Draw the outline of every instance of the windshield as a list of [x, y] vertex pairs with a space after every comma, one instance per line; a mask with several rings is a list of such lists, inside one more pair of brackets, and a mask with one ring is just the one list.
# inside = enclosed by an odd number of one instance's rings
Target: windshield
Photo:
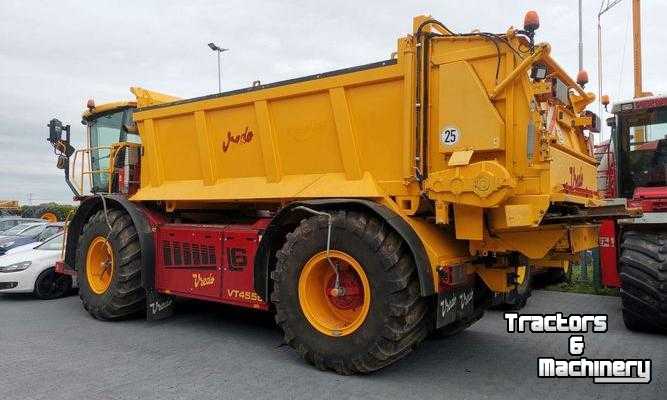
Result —
[[43, 250], [61, 250], [62, 248], [64, 234], [60, 234], [58, 235], [53, 237], [47, 241], [40, 245], [36, 247], [36, 249]]
[[40, 234], [44, 229], [44, 225], [36, 225], [26, 229], [19, 234], [19, 236], [27, 236], [25, 237], [34, 236]]
[[110, 151], [109, 146], [115, 143], [126, 141], [140, 144], [139, 135], [135, 134], [129, 134], [122, 128], [124, 124], [131, 124], [133, 108], [129, 108], [121, 111], [101, 115], [94, 119], [88, 121], [90, 140], [91, 154], [91, 170], [100, 172], [92, 173], [92, 192], [107, 192], [109, 184], [109, 174], [101, 171], [108, 171], [110, 160]]
[[622, 117], [621, 126], [622, 136], [620, 154], [622, 158], [619, 170], [622, 196], [632, 198], [635, 188], [640, 187], [646, 187], [667, 186], [667, 109], [659, 109], [639, 112]]
[[41, 225], [35, 225], [21, 224], [13, 227], [1, 233], [4, 235], [11, 236], [25, 235], [25, 233], [24, 232], [28, 230], [37, 227], [41, 227]]

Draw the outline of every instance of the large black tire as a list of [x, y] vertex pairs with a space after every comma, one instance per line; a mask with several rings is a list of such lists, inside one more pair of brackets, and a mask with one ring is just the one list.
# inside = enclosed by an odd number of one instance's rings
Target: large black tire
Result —
[[326, 249], [328, 218], [324, 216], [317, 216], [302, 220], [299, 226], [287, 236], [286, 242], [277, 255], [277, 268], [272, 274], [274, 285], [272, 300], [276, 309], [276, 321], [283, 330], [286, 343], [295, 349], [308, 362], [323, 370], [333, 370], [340, 374], [369, 373], [389, 365], [410, 353], [427, 335], [430, 327], [427, 315], [428, 305], [426, 299], [421, 297], [416, 267], [407, 247], [399, 236], [383, 223], [362, 213], [338, 211], [333, 214], [331, 249], [345, 252], [353, 257], [360, 263], [370, 283], [371, 299], [368, 313], [362, 325], [349, 335], [335, 337], [323, 334], [312, 326], [304, 315], [299, 302], [298, 281], [303, 267], [312, 256]]
[[[79, 289], [79, 295], [86, 310], [95, 318], [105, 320], [111, 320], [127, 318], [145, 311], [145, 292], [141, 284], [141, 274], [142, 270], [141, 253], [138, 234], [128, 213], [122, 210], [112, 209], [108, 211], [108, 219], [112, 228], [110, 233], [105, 217], [104, 211], [100, 210], [90, 218], [84, 227], [77, 246], [76, 261]], [[86, 273], [86, 258], [88, 249], [94, 238], [101, 237], [107, 237], [111, 245], [115, 262], [109, 287], [104, 293], [98, 294], [91, 290]]]
[[623, 234], [621, 246], [620, 271], [621, 283], [621, 289], [620, 293], [622, 302], [624, 323], [628, 329], [642, 331], [667, 333], [667, 232], [633, 231], [628, 231]]
[[38, 298], [44, 300], [49, 300], [62, 297], [69, 293], [72, 288], [72, 279], [70, 276], [56, 273], [54, 268], [52, 266], [41, 273], [36, 280], [33, 294]]

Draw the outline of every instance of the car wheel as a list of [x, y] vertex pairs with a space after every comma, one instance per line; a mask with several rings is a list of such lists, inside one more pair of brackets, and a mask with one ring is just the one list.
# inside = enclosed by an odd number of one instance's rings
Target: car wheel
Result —
[[71, 289], [72, 285], [72, 280], [70, 276], [56, 273], [53, 267], [51, 267], [41, 273], [38, 277], [35, 282], [34, 294], [37, 298], [45, 300], [53, 299], [61, 297], [68, 293]]

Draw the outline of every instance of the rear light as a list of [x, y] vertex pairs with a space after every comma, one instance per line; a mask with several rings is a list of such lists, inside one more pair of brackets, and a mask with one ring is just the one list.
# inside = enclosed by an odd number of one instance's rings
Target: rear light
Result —
[[465, 263], [460, 265], [442, 266], [437, 269], [439, 277], [439, 292], [442, 292], [450, 290], [453, 287], [461, 285], [468, 283], [468, 276], [466, 273], [466, 267]]

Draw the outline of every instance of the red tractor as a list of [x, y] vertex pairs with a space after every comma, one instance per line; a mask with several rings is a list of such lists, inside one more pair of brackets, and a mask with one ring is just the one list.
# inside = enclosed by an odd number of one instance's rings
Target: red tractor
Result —
[[606, 121], [612, 130], [610, 141], [595, 148], [600, 164], [600, 187], [611, 202], [642, 210], [642, 217], [604, 221], [600, 229], [600, 253], [603, 285], [611, 287], [620, 287], [625, 325], [631, 330], [667, 332], [667, 96], [651, 96], [613, 104], [612, 117]]

